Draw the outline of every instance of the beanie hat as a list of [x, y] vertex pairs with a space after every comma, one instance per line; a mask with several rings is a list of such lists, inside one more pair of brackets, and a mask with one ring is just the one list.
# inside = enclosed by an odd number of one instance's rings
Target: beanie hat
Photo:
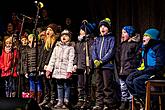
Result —
[[129, 37], [131, 37], [135, 35], [135, 28], [132, 26], [124, 26], [123, 29], [128, 33]]
[[99, 22], [99, 28], [103, 25], [109, 28], [107, 29], [110, 29], [111, 25], [111, 20], [108, 18], [106, 18], [102, 20]]
[[151, 29], [146, 30], [144, 34], [145, 35], [152, 37], [151, 38], [151, 39], [158, 40], [159, 40], [159, 34], [160, 34], [159, 30], [158, 30], [154, 28], [149, 28]]
[[94, 33], [93, 32], [96, 28], [96, 24], [94, 23], [88, 23], [86, 24], [82, 24], [80, 28], [81, 29], [85, 31], [86, 31], [87, 35], [88, 34]]
[[68, 30], [66, 29], [61, 32], [61, 36], [66, 35], [68, 35], [71, 39], [71, 32]]
[[54, 33], [56, 33], [58, 28], [57, 24], [52, 23], [48, 25], [47, 28], [51, 28], [52, 29]]
[[21, 39], [26, 38], [27, 39], [29, 38], [25, 35], [23, 35], [22, 34]]

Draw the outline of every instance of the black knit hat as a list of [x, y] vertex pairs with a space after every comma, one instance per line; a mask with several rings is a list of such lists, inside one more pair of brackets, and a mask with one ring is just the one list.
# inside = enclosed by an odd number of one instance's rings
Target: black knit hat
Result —
[[111, 20], [108, 18], [106, 18], [102, 20], [99, 22], [99, 28], [103, 25], [107, 27], [109, 30], [111, 26]]

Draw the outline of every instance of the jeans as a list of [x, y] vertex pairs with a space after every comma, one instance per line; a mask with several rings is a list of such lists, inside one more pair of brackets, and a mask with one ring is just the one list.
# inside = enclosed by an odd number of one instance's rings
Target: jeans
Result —
[[146, 90], [146, 84], [145, 84], [147, 80], [149, 80], [152, 75], [153, 74], [140, 74], [136, 73], [139, 71], [136, 71], [132, 73], [127, 77], [126, 82], [128, 88], [131, 94], [138, 98], [140, 98], [144, 100], [145, 100]]
[[31, 91], [35, 92], [36, 88], [35, 86], [37, 86], [37, 91], [42, 91], [42, 87], [41, 76], [40, 76], [36, 78], [36, 76], [32, 75], [34, 73], [30, 73], [29, 78], [30, 87], [30, 91]]
[[64, 98], [68, 100], [69, 100], [70, 96], [70, 80], [68, 79], [57, 79], [57, 86], [58, 96], [58, 100], [64, 101], [63, 100]]

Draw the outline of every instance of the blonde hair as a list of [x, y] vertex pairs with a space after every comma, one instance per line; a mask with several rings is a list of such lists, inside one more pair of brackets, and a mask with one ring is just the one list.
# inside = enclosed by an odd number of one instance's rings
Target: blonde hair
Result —
[[54, 36], [50, 36], [52, 37], [47, 37], [46, 40], [44, 47], [44, 49], [49, 50], [47, 49], [51, 48], [56, 41], [58, 39]]
[[4, 36], [3, 45], [2, 43], [3, 47], [4, 48], [5, 48], [6, 42], [6, 41], [12, 43], [12, 37], [10, 36]]

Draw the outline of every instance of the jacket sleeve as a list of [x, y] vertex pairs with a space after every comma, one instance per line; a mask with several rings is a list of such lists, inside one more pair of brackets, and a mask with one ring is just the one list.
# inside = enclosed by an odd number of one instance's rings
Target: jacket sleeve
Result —
[[55, 64], [55, 59], [56, 51], [56, 47], [54, 48], [49, 61], [47, 69], [48, 71], [52, 72]]
[[77, 47], [77, 43], [74, 48], [75, 50], [75, 54], [74, 61], [73, 65], [77, 65], [78, 60], [78, 56]]
[[96, 38], [93, 43], [92, 48], [92, 59], [93, 61], [98, 60], [99, 60], [97, 52], [97, 45], [96, 44], [97, 38]]
[[4, 66], [3, 61], [4, 63], [3, 57], [4, 59], [4, 54], [2, 50], [2, 53], [0, 57], [0, 69], [3, 70], [4, 70]]
[[73, 46], [71, 49], [70, 47], [69, 57], [69, 61], [68, 65], [67, 72], [72, 72], [73, 67], [73, 63], [75, 55], [75, 50]]

